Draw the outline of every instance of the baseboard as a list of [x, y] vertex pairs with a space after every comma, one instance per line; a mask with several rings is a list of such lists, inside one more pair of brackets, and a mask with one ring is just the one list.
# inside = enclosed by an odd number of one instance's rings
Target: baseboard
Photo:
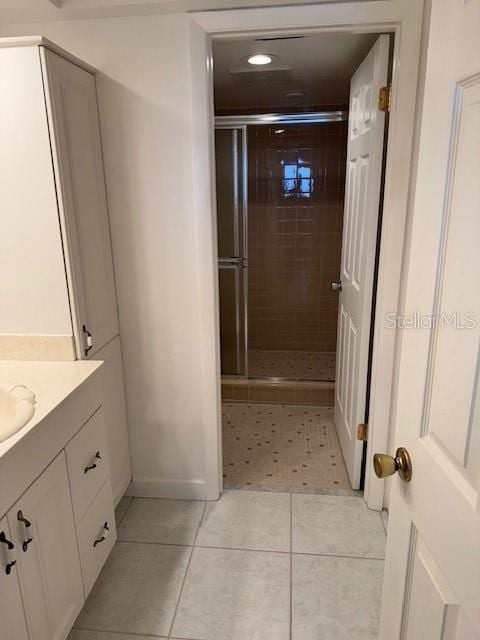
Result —
[[134, 478], [127, 490], [126, 495], [134, 497], [166, 498], [200, 500], [204, 500], [206, 493], [206, 484], [204, 480], [161, 479], [157, 478], [149, 479]]

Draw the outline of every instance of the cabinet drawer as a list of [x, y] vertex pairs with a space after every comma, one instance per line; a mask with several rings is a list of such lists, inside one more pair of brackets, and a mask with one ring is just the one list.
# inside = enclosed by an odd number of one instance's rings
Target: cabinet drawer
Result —
[[104, 421], [101, 407], [87, 422], [66, 447], [66, 453], [75, 521], [78, 524], [102, 486], [109, 477], [109, 469]]
[[100, 572], [117, 538], [115, 520], [110, 482], [107, 481], [89, 509], [77, 529], [81, 565], [85, 592], [87, 596]]

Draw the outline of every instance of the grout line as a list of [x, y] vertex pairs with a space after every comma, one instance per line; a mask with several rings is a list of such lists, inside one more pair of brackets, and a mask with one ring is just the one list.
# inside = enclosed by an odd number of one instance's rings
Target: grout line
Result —
[[293, 495], [294, 494], [290, 493], [290, 604], [289, 602], [290, 610], [290, 628], [289, 632], [290, 636], [290, 640], [292, 640], [293, 636]]
[[200, 529], [203, 524], [206, 512], [207, 505], [207, 501], [204, 501], [204, 505], [201, 517], [198, 524], [195, 535], [193, 543], [193, 546], [196, 546], [196, 543]]
[[358, 560], [369, 560], [385, 562], [385, 557], [380, 557], [358, 556], [347, 555], [337, 554], [319, 553], [303, 552], [293, 552], [292, 556], [298, 556], [321, 557], [328, 557], [349, 559]]
[[325, 553], [301, 552], [268, 549], [260, 549], [236, 547], [216, 546], [200, 545], [196, 544], [192, 545], [174, 543], [156, 542], [151, 542], [135, 540], [118, 540], [118, 542], [129, 544], [146, 544], [156, 546], [172, 546], [182, 548], [212, 549], [217, 550], [240, 551], [244, 551], [256, 553], [267, 553], [287, 555], [299, 555], [325, 557], [333, 557], [351, 559], [373, 560], [384, 561], [385, 557], [375, 557], [339, 554]]
[[158, 546], [170, 546], [184, 548], [192, 548], [193, 544], [172, 543], [168, 542], [160, 542], [140, 540], [128, 540], [117, 538], [117, 542], [124, 544], [140, 544]]
[[228, 484], [224, 486], [224, 491], [233, 491], [237, 492], [242, 491], [252, 493], [271, 493], [288, 495], [290, 494], [294, 495], [309, 496], [311, 495], [320, 496], [330, 495], [340, 497], [363, 497], [363, 492], [359, 490], [337, 489], [332, 489], [328, 488], [322, 489], [308, 489], [308, 490], [298, 487], [285, 488], [281, 487], [263, 487], [260, 485], [252, 485], [251, 488], [243, 485], [238, 487], [234, 486], [229, 486]]
[[184, 588], [186, 581], [187, 576], [190, 568], [194, 550], [198, 534], [204, 518], [207, 504], [205, 500], [204, 503], [202, 513], [198, 523], [196, 531], [190, 553], [187, 565], [178, 596], [171, 623], [169, 630], [168, 636], [170, 637], [172, 635], [173, 629]]
[[129, 635], [141, 638], [158, 638], [162, 640], [168, 640], [168, 636], [160, 636], [151, 633], [147, 634], [137, 632], [125, 631], [110, 630], [92, 629], [92, 628], [73, 626], [72, 631], [76, 630], [97, 633], [106, 634], [104, 633], [119, 635]]
[[209, 546], [205, 545], [196, 545], [196, 548], [201, 549], [213, 549], [218, 550], [239, 551], [243, 551], [263, 553], [267, 553], [288, 555], [292, 552], [289, 551], [278, 550], [270, 549], [256, 549], [252, 548], [232, 547]]
[[294, 487], [289, 488], [285, 486], [278, 487], [263, 485], [257, 485], [245, 486], [245, 484], [231, 485], [227, 484], [224, 484], [224, 491], [240, 491], [253, 492], [276, 493], [311, 496], [319, 496], [330, 495], [340, 497], [362, 497], [363, 493], [359, 490], [345, 489], [317, 488], [311, 487], [306, 488]]
[[[223, 546], [201, 545], [197, 544], [191, 545], [177, 543], [155, 542], [136, 540], [116, 540], [119, 542], [129, 544], [141, 544], [157, 546], [171, 546], [183, 548], [211, 549], [235, 551], [246, 551], [263, 553], [267, 553], [290, 554], [290, 551], [271, 549], [261, 549], [241, 547], [227, 547]], [[316, 553], [311, 555], [317, 555]]]

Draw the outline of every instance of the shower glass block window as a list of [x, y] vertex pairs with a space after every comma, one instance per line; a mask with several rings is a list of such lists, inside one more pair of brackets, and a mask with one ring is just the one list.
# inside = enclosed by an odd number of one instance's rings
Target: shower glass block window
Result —
[[299, 159], [298, 163], [293, 164], [289, 163], [287, 164], [282, 161], [283, 167], [283, 194], [284, 198], [297, 197], [306, 199], [310, 198], [313, 188], [312, 168]]

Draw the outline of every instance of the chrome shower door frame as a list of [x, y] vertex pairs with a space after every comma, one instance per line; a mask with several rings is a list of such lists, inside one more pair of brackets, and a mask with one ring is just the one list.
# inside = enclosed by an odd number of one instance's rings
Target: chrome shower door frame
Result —
[[[248, 378], [248, 237], [248, 151], [247, 124], [215, 123], [215, 130], [230, 130], [234, 133], [233, 138], [234, 174], [234, 250], [235, 256], [222, 258], [218, 257], [218, 269], [235, 269], [236, 337], [237, 370], [244, 370], [234, 377]], [[242, 142], [241, 153], [241, 186], [238, 180], [238, 133], [240, 133]], [[240, 357], [243, 351], [243, 368], [241, 364]], [[243, 300], [240, 299], [240, 291], [243, 292]], [[240, 207], [241, 209], [241, 222], [240, 219]], [[240, 192], [242, 197], [240, 202]]]

